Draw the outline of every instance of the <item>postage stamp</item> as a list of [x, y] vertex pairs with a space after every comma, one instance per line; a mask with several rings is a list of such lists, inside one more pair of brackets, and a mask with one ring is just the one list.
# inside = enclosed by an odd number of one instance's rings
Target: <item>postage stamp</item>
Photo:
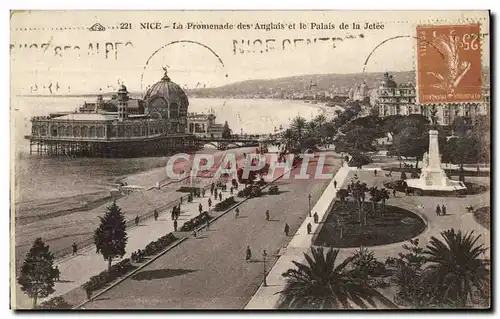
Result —
[[486, 11], [43, 11], [11, 11], [10, 27], [11, 223], [11, 307], [15, 309], [248, 309], [491, 309], [491, 243], [490, 78], [490, 12]]
[[420, 103], [462, 102], [467, 101], [480, 101], [482, 97], [482, 58], [480, 24], [465, 24], [463, 25], [417, 25], [418, 89]]

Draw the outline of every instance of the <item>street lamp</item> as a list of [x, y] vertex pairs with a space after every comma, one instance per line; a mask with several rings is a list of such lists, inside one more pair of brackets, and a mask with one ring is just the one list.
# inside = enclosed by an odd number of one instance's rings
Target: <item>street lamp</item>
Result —
[[311, 217], [311, 194], [308, 194], [309, 211], [309, 217]]
[[266, 259], [267, 255], [266, 250], [263, 250], [262, 257], [263, 255], [263, 286], [267, 287], [266, 274]]

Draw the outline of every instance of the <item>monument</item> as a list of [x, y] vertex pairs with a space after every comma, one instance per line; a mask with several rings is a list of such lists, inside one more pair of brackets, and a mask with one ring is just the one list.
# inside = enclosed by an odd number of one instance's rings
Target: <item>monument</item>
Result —
[[[462, 182], [449, 179], [441, 167], [441, 162], [438, 139], [438, 131], [433, 129], [429, 130], [429, 147], [428, 152], [425, 153], [423, 157], [423, 166], [422, 166], [420, 178], [406, 180], [408, 187], [418, 193], [423, 194], [430, 191], [439, 193], [458, 192], [464, 191], [466, 187]], [[431, 112], [431, 122], [434, 126], [437, 124], [436, 115], [437, 110], [434, 108]]]

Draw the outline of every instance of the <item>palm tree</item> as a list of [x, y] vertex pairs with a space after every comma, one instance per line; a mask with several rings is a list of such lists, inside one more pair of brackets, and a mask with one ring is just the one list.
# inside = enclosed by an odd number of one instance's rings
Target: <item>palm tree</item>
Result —
[[480, 256], [488, 249], [482, 244], [476, 244], [481, 235], [475, 236], [472, 231], [464, 233], [451, 229], [441, 232], [444, 242], [433, 236], [426, 248], [425, 253], [427, 261], [430, 263], [425, 270], [425, 281], [434, 296], [438, 296], [445, 302], [450, 302], [457, 307], [464, 308], [474, 289], [483, 292], [487, 290], [488, 284], [489, 272], [487, 264]]
[[351, 263], [354, 257], [352, 256], [348, 258], [343, 262], [336, 266], [334, 265], [339, 252], [338, 248], [334, 250], [329, 249], [325, 255], [322, 247], [314, 248], [311, 249], [312, 256], [304, 254], [308, 264], [306, 265], [292, 260], [297, 269], [290, 269], [281, 275], [286, 279], [285, 288], [279, 292], [281, 296], [278, 304], [279, 308], [285, 308], [304, 309], [311, 308], [315, 309], [344, 308], [350, 308], [355, 307], [366, 308], [370, 305], [375, 308], [379, 302], [386, 307], [391, 308], [397, 308], [397, 306], [369, 285], [364, 278], [360, 277], [352, 267], [348, 267]]
[[284, 131], [281, 136], [282, 142], [282, 143], [284, 146], [284, 151], [287, 153], [291, 150], [295, 148], [297, 143], [296, 138], [296, 137], [293, 131], [289, 128]]
[[298, 116], [291, 120], [290, 129], [292, 130], [299, 140], [301, 139], [305, 131], [306, 126], [307, 122], [305, 119], [299, 116]]

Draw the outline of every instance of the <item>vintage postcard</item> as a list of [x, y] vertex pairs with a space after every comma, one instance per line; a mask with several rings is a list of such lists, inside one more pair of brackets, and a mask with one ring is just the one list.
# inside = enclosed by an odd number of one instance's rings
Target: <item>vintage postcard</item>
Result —
[[486, 11], [10, 11], [11, 248], [11, 308], [16, 309], [366, 309], [491, 309], [490, 144], [490, 13]]

